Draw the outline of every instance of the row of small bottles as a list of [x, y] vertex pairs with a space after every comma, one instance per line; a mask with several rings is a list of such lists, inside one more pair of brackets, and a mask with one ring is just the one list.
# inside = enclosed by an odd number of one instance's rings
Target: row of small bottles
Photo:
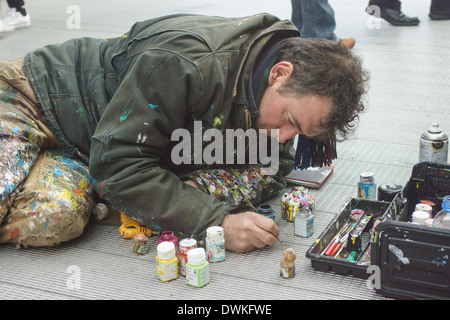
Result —
[[432, 207], [429, 205], [421, 203], [417, 204], [413, 213], [411, 217], [411, 223], [423, 225], [440, 228], [450, 229], [450, 195], [446, 195], [443, 199], [440, 211], [435, 214], [433, 218], [432, 213]]
[[197, 241], [192, 238], [182, 239], [179, 243], [177, 237], [170, 231], [163, 232], [158, 240], [156, 262], [156, 268], [158, 279], [164, 282], [174, 280], [180, 275], [186, 278], [188, 285], [195, 287], [202, 287], [209, 283], [210, 279], [209, 274], [209, 263], [221, 261], [225, 260], [225, 241], [222, 227], [218, 226], [207, 228], [206, 245], [206, 249], [197, 246]]
[[[450, 229], [450, 195], [448, 195], [443, 198], [442, 205], [442, 210], [437, 213], [433, 216], [431, 206], [424, 203], [418, 203], [416, 206], [414, 211], [411, 216], [411, 223], [441, 228]], [[374, 173], [369, 172], [365, 172], [360, 175], [360, 180], [358, 183], [358, 197], [368, 199], [375, 200], [377, 187], [374, 178]], [[398, 185], [383, 185], [378, 190], [378, 200], [388, 201], [392, 201], [394, 195], [402, 190], [402, 186]]]

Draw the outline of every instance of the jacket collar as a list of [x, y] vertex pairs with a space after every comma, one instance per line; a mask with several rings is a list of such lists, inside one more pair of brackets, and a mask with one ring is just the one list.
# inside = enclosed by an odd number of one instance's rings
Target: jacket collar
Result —
[[256, 40], [254, 42], [250, 47], [244, 59], [245, 60], [240, 69], [238, 78], [235, 84], [234, 89], [233, 102], [242, 105], [248, 105], [248, 96], [247, 87], [254, 70], [255, 66], [258, 66], [260, 61], [265, 57], [272, 52], [273, 48], [282, 41], [284, 41], [292, 37], [298, 37], [298, 30], [286, 30], [280, 31], [276, 33], [272, 32], [267, 33]]
[[268, 83], [268, 77], [269, 73], [275, 62], [281, 49], [284, 45], [284, 40], [275, 45], [267, 51], [262, 53], [263, 57], [255, 69], [250, 77], [247, 87], [247, 92], [248, 108], [251, 116], [255, 117], [259, 116], [259, 104], [261, 100]]

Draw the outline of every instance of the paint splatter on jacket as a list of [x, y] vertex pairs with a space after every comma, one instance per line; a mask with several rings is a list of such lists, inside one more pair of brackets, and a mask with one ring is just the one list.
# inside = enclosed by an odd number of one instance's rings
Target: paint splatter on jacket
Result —
[[[249, 98], [246, 91], [255, 60], [267, 43], [299, 35], [294, 25], [288, 21], [281, 21], [268, 13], [240, 18], [227, 18], [192, 15], [175, 15], [157, 18], [137, 23], [122, 37], [109, 40], [87, 38], [75, 39], [59, 45], [49, 45], [26, 55], [24, 70], [32, 86], [49, 125], [64, 146], [67, 155], [80, 157], [88, 162], [94, 186], [99, 195], [130, 216], [138, 219], [154, 229], [176, 231], [181, 237], [192, 236], [202, 238], [207, 227], [220, 224], [224, 216], [234, 209], [233, 204], [218, 199], [226, 193], [242, 194], [239, 190], [222, 190], [221, 195], [212, 196], [213, 190], [207, 187], [200, 191], [182, 182], [182, 178], [190, 178], [201, 184], [201, 177], [206, 177], [205, 171], [195, 171], [209, 166], [194, 164], [195, 153], [190, 164], [174, 165], [171, 160], [171, 150], [180, 142], [171, 140], [173, 130], [186, 127], [193, 135], [195, 121], [201, 121], [203, 133], [212, 128], [220, 130], [256, 127], [248, 110]], [[283, 185], [279, 178], [257, 187], [259, 194], [248, 194], [252, 199], [261, 200], [266, 189], [274, 190]], [[293, 158], [290, 142], [280, 148], [290, 165]], [[256, 171], [242, 173], [244, 178], [236, 180], [247, 184], [241, 190], [250, 191], [249, 179]]]

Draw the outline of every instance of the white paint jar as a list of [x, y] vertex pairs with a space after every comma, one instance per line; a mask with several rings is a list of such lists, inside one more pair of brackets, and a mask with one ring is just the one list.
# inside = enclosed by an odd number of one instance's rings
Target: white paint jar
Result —
[[217, 262], [225, 260], [225, 245], [224, 232], [222, 227], [218, 226], [214, 226], [207, 229], [206, 234], [207, 232], [206, 241], [206, 252], [207, 258], [209, 262]]
[[412, 222], [415, 223], [422, 225], [425, 225], [425, 221], [430, 218], [430, 216], [427, 212], [423, 211], [414, 211], [412, 215]]
[[294, 225], [294, 231], [295, 235], [302, 237], [309, 237], [313, 234], [314, 230], [314, 215], [312, 214], [311, 213], [309, 209], [305, 208], [301, 208], [297, 213], [295, 216]]
[[415, 211], [423, 211], [427, 212], [431, 217], [432, 211], [432, 207], [430, 205], [422, 203], [417, 203], [415, 207]]

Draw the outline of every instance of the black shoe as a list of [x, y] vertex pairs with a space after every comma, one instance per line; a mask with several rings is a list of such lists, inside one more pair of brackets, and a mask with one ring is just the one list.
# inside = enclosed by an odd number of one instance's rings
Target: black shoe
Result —
[[420, 22], [420, 20], [416, 17], [410, 17], [401, 12], [400, 10], [394, 9], [385, 8], [381, 8], [380, 13], [380, 17], [382, 18], [391, 24], [395, 26], [417, 26]]
[[429, 17], [433, 20], [449, 20], [450, 18], [450, 8], [445, 10], [432, 12], [429, 13]]

